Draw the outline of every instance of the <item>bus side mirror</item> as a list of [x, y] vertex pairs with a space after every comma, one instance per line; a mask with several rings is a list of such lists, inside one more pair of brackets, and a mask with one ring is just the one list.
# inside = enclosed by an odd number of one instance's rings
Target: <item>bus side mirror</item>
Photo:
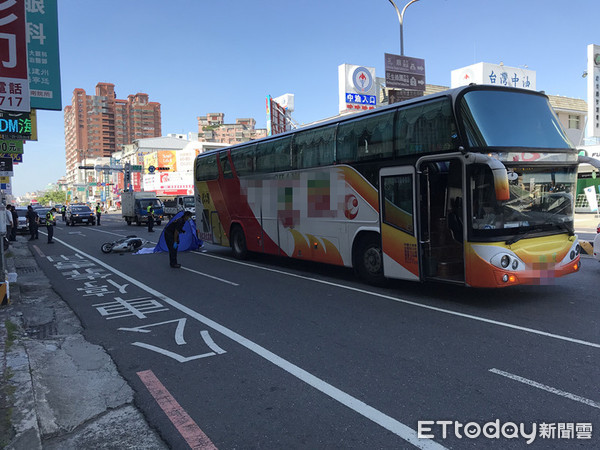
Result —
[[495, 196], [497, 201], [505, 201], [510, 199], [509, 182], [507, 169], [502, 162], [487, 155], [475, 153], [466, 153], [465, 158], [467, 164], [478, 163], [487, 165], [490, 169], [492, 173], [494, 181]]

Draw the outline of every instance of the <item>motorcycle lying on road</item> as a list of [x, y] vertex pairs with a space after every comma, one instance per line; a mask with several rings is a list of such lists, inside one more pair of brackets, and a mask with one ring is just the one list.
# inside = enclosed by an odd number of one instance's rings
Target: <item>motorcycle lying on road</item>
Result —
[[109, 242], [102, 244], [101, 249], [103, 253], [120, 252], [132, 252], [136, 251], [144, 245], [147, 241], [134, 235], [130, 235], [125, 237], [126, 238], [119, 239], [113, 242]]

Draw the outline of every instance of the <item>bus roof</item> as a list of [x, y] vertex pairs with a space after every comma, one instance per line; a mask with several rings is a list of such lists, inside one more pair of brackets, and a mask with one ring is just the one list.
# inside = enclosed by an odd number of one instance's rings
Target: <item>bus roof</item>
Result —
[[354, 120], [358, 118], [370, 115], [375, 115], [389, 110], [420, 103], [421, 102], [434, 100], [438, 98], [450, 97], [455, 101], [459, 97], [470, 91], [481, 90], [500, 90], [514, 92], [521, 92], [531, 95], [535, 95], [547, 97], [543, 91], [536, 91], [525, 89], [511, 87], [488, 85], [479, 85], [472, 83], [468, 85], [449, 89], [439, 92], [430, 94], [426, 96], [418, 97], [389, 105], [382, 106], [378, 108], [354, 114], [341, 115], [302, 127], [282, 133], [258, 139], [235, 144], [225, 147], [212, 149], [197, 156], [205, 156], [213, 154], [223, 150], [229, 150], [270, 141], [294, 134], [301, 131], [326, 127], [336, 123], [341, 123]]

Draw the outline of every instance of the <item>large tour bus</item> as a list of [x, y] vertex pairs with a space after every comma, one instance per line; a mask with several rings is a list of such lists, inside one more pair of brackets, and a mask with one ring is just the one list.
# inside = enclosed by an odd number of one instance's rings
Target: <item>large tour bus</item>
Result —
[[366, 281], [377, 284], [388, 278], [425, 281], [436, 280], [476, 287], [501, 287], [522, 284], [541, 284], [580, 269], [580, 250], [573, 228], [578, 158], [577, 150], [572, 146], [544, 94], [527, 90], [479, 85], [471, 85], [310, 126], [274, 136], [200, 154], [195, 161], [195, 190], [198, 234], [204, 241], [231, 247], [235, 257], [244, 258], [249, 251], [352, 267]]

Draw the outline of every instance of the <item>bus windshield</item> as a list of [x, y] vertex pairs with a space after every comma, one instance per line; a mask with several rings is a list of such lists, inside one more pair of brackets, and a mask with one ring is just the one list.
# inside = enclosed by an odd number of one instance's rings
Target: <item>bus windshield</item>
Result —
[[493, 189], [493, 180], [491, 170], [485, 165], [472, 165], [469, 179], [471, 190], [472, 232], [474, 238], [501, 237], [540, 231], [573, 230], [573, 218], [574, 196], [577, 174], [575, 166], [552, 167], [529, 166], [508, 168], [510, 199], [505, 201], [497, 201]]
[[519, 92], [513, 92], [490, 90], [474, 90], [466, 93], [460, 102], [459, 110], [464, 124], [468, 142], [471, 147], [513, 147], [530, 148], [569, 149], [573, 148], [561, 126], [546, 97]]

